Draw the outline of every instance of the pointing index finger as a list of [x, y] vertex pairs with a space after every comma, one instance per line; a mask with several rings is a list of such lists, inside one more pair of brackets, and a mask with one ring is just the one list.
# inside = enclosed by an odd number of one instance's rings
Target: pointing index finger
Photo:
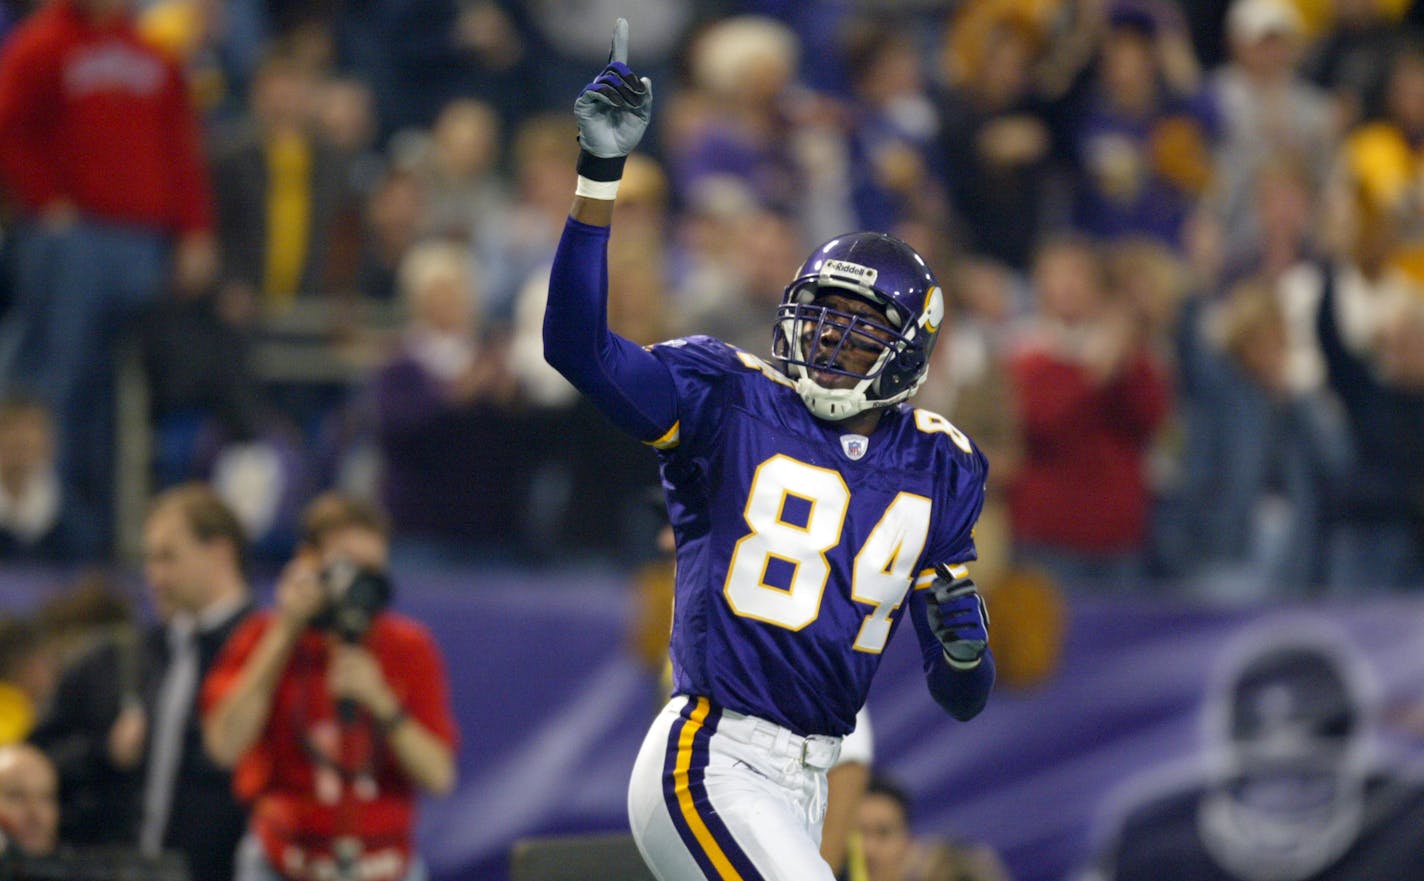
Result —
[[613, 34], [609, 62], [615, 62], [626, 64], [628, 53], [628, 43], [629, 25], [625, 18], [619, 17], [616, 22]]

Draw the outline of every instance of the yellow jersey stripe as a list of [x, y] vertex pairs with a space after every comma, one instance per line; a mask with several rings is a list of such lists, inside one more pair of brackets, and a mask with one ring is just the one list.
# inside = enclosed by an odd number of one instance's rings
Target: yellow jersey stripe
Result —
[[657, 439], [650, 441], [644, 441], [644, 443], [657, 449], [668, 449], [677, 445], [680, 439], [680, 420], [677, 420], [670, 429]]
[[[914, 582], [914, 590], [926, 589], [931, 586], [937, 574], [934, 567], [920, 571]], [[966, 565], [960, 564], [953, 564], [946, 567], [953, 578], [958, 579], [968, 577], [969, 571]]]

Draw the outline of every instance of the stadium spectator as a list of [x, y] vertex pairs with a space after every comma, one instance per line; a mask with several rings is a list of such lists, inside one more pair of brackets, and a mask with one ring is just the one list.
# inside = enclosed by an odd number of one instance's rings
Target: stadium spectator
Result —
[[58, 676], [57, 656], [38, 627], [27, 618], [0, 615], [0, 745], [22, 741], [27, 737], [50, 701]]
[[940, 125], [938, 109], [930, 97], [916, 35], [909, 27], [858, 22], [848, 27], [840, 56], [845, 58], [849, 68], [851, 87], [846, 117], [850, 196], [856, 227], [891, 230], [906, 219], [942, 224], [948, 220], [944, 189], [934, 164]]
[[[79, 658], [60, 675], [53, 702], [30, 736], [30, 743], [43, 751], [58, 773], [61, 829], [65, 840], [78, 845], [132, 845], [136, 842], [141, 780], [138, 767], [144, 734], [138, 687], [140, 645], [136, 633], [116, 634]], [[132, 710], [125, 726], [116, 726], [121, 706], [120, 682], [127, 689]], [[121, 754], [125, 765], [117, 766], [108, 749], [111, 728], [115, 733], [114, 744], [134, 743]]]
[[[1315, 326], [1319, 300], [1318, 261], [1328, 237], [1317, 220], [1321, 202], [1304, 166], [1286, 156], [1262, 166], [1253, 182], [1252, 208], [1261, 235], [1254, 241], [1223, 242], [1223, 265], [1190, 278], [1191, 293], [1181, 303], [1174, 329], [1165, 329], [1175, 338], [1175, 371], [1179, 396], [1179, 435], [1153, 525], [1160, 574], [1187, 575], [1197, 588], [1238, 596], [1297, 589], [1317, 583], [1324, 554], [1314, 545], [1325, 472], [1341, 467], [1340, 429], [1326, 388]], [[1273, 303], [1264, 303], [1254, 294], [1238, 297], [1242, 285], [1269, 290]], [[1200, 228], [1214, 227], [1217, 220], [1199, 214]]]
[[744, 14], [719, 20], [697, 33], [689, 50], [690, 88], [672, 98], [664, 139], [675, 200], [682, 204], [699, 200], [705, 187], [724, 187], [728, 178], [744, 186], [760, 204], [795, 217], [807, 239], [822, 240], [854, 227], [844, 140], [833, 108], [797, 85], [797, 73], [803, 47], [793, 31], [773, 18]]
[[94, 690], [76, 687], [76, 683], [125, 682], [129, 693], [138, 694], [140, 633], [132, 619], [128, 601], [98, 572], [84, 575], [36, 614], [65, 659], [53, 697], [28, 740], [44, 751], [60, 776], [61, 839], [74, 845], [133, 845], [136, 840], [138, 770], [121, 771], [92, 759], [101, 750], [118, 710], [116, 685]]
[[477, 244], [477, 253], [489, 274], [487, 308], [491, 318], [501, 324], [512, 320], [520, 291], [536, 274], [540, 276], [553, 257], [563, 217], [567, 210], [566, 197], [573, 180], [570, 162], [576, 154], [575, 131], [564, 113], [534, 115], [525, 118], [516, 128], [509, 158], [514, 180], [513, 205], [501, 224], [486, 225], [487, 237]]
[[356, 281], [358, 292], [364, 297], [381, 302], [392, 302], [398, 298], [397, 274], [402, 259], [421, 238], [421, 225], [427, 194], [418, 176], [410, 171], [390, 166], [377, 180], [364, 206]]
[[0, 385], [23, 379], [52, 406], [58, 428], [60, 468], [66, 482], [93, 511], [104, 541], [109, 537], [114, 495], [114, 346], [127, 321], [169, 287], [188, 297], [205, 291], [218, 263], [211, 221], [211, 199], [195, 112], [179, 68], [135, 33], [132, 0], [53, 0], [16, 28], [0, 55], [0, 179], [22, 209], [16, 246], [16, 302], [0, 333]]
[[344, 157], [349, 171], [348, 185], [352, 193], [364, 200], [368, 197], [384, 171], [386, 160], [376, 143], [379, 123], [375, 115], [374, 101], [369, 84], [353, 76], [334, 76], [325, 78], [318, 84], [315, 111], [317, 129], [321, 137]]
[[1071, 110], [1065, 133], [1079, 175], [1073, 217], [1076, 228], [1099, 238], [1151, 237], [1178, 248], [1182, 244], [1183, 225], [1212, 182], [1211, 125], [1199, 94], [1174, 88], [1167, 71], [1168, 48], [1182, 39], [1182, 22], [1165, 12], [1168, 7], [1118, 2], [1112, 7], [1089, 80]]
[[[1424, 232], [1419, 231], [1424, 212], [1418, 197], [1418, 188], [1424, 185], [1424, 172], [1420, 172], [1421, 141], [1424, 137], [1424, 45], [1416, 42], [1404, 48], [1393, 59], [1387, 75], [1384, 113], [1350, 132], [1340, 152], [1342, 171], [1337, 182], [1344, 193], [1332, 191], [1332, 196], [1344, 198], [1331, 206], [1343, 209], [1342, 214], [1351, 215], [1361, 212], [1386, 212], [1392, 217], [1392, 247], [1389, 258], [1416, 285], [1424, 285]], [[1359, 217], [1359, 223], [1371, 224], [1371, 217]], [[1360, 196], [1357, 202], [1348, 198], [1356, 192]]]
[[1260, 234], [1252, 207], [1254, 182], [1262, 166], [1282, 160], [1300, 162], [1314, 189], [1326, 182], [1337, 146], [1339, 130], [1328, 97], [1298, 72], [1304, 41], [1304, 23], [1295, 5], [1287, 0], [1234, 0], [1227, 13], [1226, 24], [1231, 60], [1212, 72], [1206, 87], [1219, 120], [1214, 161], [1214, 202], [1229, 243], [1257, 242]]
[[1151, 500], [1145, 472], [1145, 453], [1169, 407], [1169, 381], [1145, 345], [1141, 318], [1107, 286], [1100, 253], [1092, 243], [1072, 237], [1045, 242], [1035, 259], [1034, 278], [1040, 315], [1011, 358], [1014, 402], [1024, 437], [1024, 458], [1008, 495], [1018, 562], [1045, 567], [1063, 587], [1114, 591], [1132, 588], [1142, 576]]
[[1182, 486], [1191, 536], [1179, 550], [1190, 562], [1182, 567], [1195, 581], [1199, 595], [1252, 599], [1296, 593], [1319, 586], [1324, 570], [1324, 556], [1320, 549], [1322, 507], [1329, 474], [1338, 469], [1338, 440], [1332, 445], [1325, 415], [1325, 392], [1320, 382], [1305, 387], [1293, 378], [1290, 327], [1277, 287], [1257, 276], [1237, 284], [1218, 304], [1191, 310], [1194, 326], [1183, 330], [1182, 406], [1190, 414], [1183, 460], [1188, 472]]
[[984, 507], [976, 524], [976, 545], [982, 553], [975, 577], [992, 597], [992, 587], [1006, 575], [1012, 559], [1012, 532], [1007, 493], [1022, 461], [1022, 433], [1012, 399], [1007, 366], [1012, 339], [1023, 319], [1023, 285], [1008, 267], [987, 260], [968, 258], [957, 261], [949, 290], [952, 306], [944, 330], [947, 344], [936, 349], [924, 387], [916, 395], [921, 407], [943, 415], [973, 438], [993, 464], [988, 476]]
[[1397, 18], [1381, 0], [1335, 0], [1328, 29], [1316, 39], [1303, 60], [1302, 71], [1313, 83], [1327, 92], [1335, 106], [1334, 112], [1343, 127], [1352, 127], [1359, 121], [1377, 116], [1383, 108], [1386, 76], [1393, 57], [1405, 41], [1408, 30], [1398, 26]]
[[1010, 875], [996, 852], [983, 844], [954, 842], [946, 839], [913, 835], [911, 823], [911, 800], [906, 790], [882, 774], [872, 774], [865, 794], [860, 803], [856, 822], [865, 864], [865, 881], [1010, 881]]
[[499, 117], [487, 103], [470, 98], [462, 98], [451, 102], [442, 109], [410, 168], [421, 177], [427, 196], [422, 226], [422, 235], [470, 244], [477, 248], [491, 236], [490, 227], [498, 225], [511, 209], [505, 182], [497, 172], [503, 133]]
[[315, 499], [304, 514], [302, 544], [277, 584], [275, 608], [250, 618], [234, 635], [203, 688], [205, 742], [210, 754], [223, 765], [235, 766], [235, 790], [252, 807], [248, 831], [239, 851], [236, 881], [316, 881], [345, 873], [371, 881], [424, 879], [425, 867], [414, 850], [413, 836], [417, 793], [447, 794], [454, 785], [456, 731], [439, 650], [421, 625], [384, 607], [390, 596], [387, 568], [389, 527], [381, 511], [351, 498], [329, 493]]
[[230, 773], [214, 764], [202, 750], [200, 721], [195, 709], [199, 685], [230, 635], [253, 608], [244, 572], [247, 543], [234, 512], [205, 484], [185, 484], [156, 496], [144, 525], [145, 573], [157, 622], [138, 639], [121, 634], [100, 644], [65, 671], [50, 711], [31, 739], [54, 758], [63, 782], [66, 840], [76, 844], [137, 844], [142, 855], [152, 859], [169, 850], [184, 853], [193, 881], [230, 881], [235, 848], [245, 826], [245, 812], [232, 795]]
[[[342, 56], [350, 70], [371, 85], [381, 126], [381, 140], [404, 129], [429, 127], [449, 101], [472, 95], [489, 95], [501, 102], [497, 108], [503, 118], [512, 119], [531, 111], [531, 76], [537, 76], [547, 60], [530, 49], [525, 20], [527, 4], [503, 0], [476, 0], [464, 4], [445, 0], [412, 4], [404, 0], [378, 0], [357, 4], [318, 4], [316, 8], [336, 19], [341, 41]], [[303, 1], [284, 3], [303, 15], [311, 15], [313, 4]]]
[[1364, 587], [1413, 588], [1424, 578], [1424, 380], [1419, 357], [1424, 350], [1424, 309], [1415, 283], [1392, 260], [1401, 238], [1401, 218], [1360, 191], [1354, 243], [1349, 257], [1327, 266], [1320, 276], [1321, 301], [1317, 315], [1320, 348], [1324, 356], [1328, 385], [1343, 406], [1351, 450], [1350, 467], [1340, 476], [1327, 502], [1326, 553], [1329, 560], [1328, 583], [1337, 591], [1352, 592]]
[[1038, 93], [1034, 70], [1043, 50], [1044, 35], [1032, 17], [1001, 3], [999, 15], [974, 25], [983, 35], [973, 42], [958, 40], [966, 19], [983, 19], [990, 4], [965, 4], [944, 30], [939, 67], [947, 84], [938, 104], [941, 117], [939, 154], [935, 164], [946, 179], [948, 196], [963, 231], [966, 249], [1023, 271], [1029, 264], [1033, 247], [1052, 213], [1052, 190], [1064, 188], [1054, 162], [1054, 136], [1049, 124], [1048, 104]]
[[331, 273], [328, 263], [335, 226], [344, 217], [350, 177], [343, 154], [323, 140], [313, 113], [318, 77], [297, 60], [276, 50], [264, 60], [254, 76], [243, 130], [228, 138], [213, 159], [219, 239], [222, 247], [221, 285], [238, 288], [258, 301], [263, 312], [279, 315], [296, 297], [321, 295], [330, 291]]
[[102, 552], [89, 515], [62, 482], [55, 459], [56, 447], [55, 429], [50, 409], [39, 399], [13, 393], [0, 400], [0, 560], [11, 562], [34, 562], [57, 563], [94, 559]]
[[59, 804], [58, 799], [58, 778], [54, 768], [43, 752], [30, 745], [17, 743], [0, 746], [0, 854], [14, 846], [23, 858], [40, 858], [50, 856], [58, 847]]
[[371, 395], [382, 470], [382, 501], [394, 520], [396, 556], [401, 566], [415, 559], [450, 563], [509, 550], [512, 523], [517, 523], [525, 482], [521, 475], [526, 463], [520, 444], [508, 442], [518, 430], [513, 408], [519, 388], [507, 360], [507, 344], [491, 337], [486, 330], [484, 277], [465, 246], [432, 240], [415, 247], [401, 263], [400, 285], [409, 318], [398, 349], [372, 380]]
[[[785, 285], [785, 267], [794, 263], [805, 249], [799, 226], [787, 214], [764, 208], [757, 208], [736, 219], [719, 244], [734, 258], [719, 261], [714, 271], [700, 275], [701, 289], [685, 291], [684, 309], [678, 310], [679, 328], [715, 336], [758, 357], [769, 355], [771, 341], [763, 316], [779, 304]], [[622, 229], [616, 228], [609, 245], [612, 250]]]

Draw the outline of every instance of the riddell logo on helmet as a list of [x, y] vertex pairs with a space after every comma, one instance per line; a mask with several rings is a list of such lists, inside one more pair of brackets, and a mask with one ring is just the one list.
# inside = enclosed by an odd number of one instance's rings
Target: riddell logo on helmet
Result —
[[834, 260], [827, 260], [821, 267], [820, 273], [822, 277], [834, 276], [849, 277], [866, 286], [873, 286], [878, 276], [878, 272], [876, 269], [844, 261]]

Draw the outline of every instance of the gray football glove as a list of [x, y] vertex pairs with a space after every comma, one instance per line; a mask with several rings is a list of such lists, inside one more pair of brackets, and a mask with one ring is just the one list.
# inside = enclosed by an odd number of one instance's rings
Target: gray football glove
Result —
[[574, 111], [579, 130], [579, 143], [584, 150], [596, 157], [613, 158], [626, 156], [636, 147], [649, 125], [652, 105], [652, 84], [650, 78], [637, 76], [626, 66], [629, 28], [626, 18], [618, 18], [614, 30], [608, 64], [591, 84], [586, 86], [575, 101]]
[[987, 649], [989, 621], [987, 609], [973, 582], [967, 578], [951, 579], [940, 573], [932, 583], [930, 600], [927, 604], [928, 619], [932, 630], [940, 642], [950, 665], [960, 669], [969, 669], [978, 665]]

